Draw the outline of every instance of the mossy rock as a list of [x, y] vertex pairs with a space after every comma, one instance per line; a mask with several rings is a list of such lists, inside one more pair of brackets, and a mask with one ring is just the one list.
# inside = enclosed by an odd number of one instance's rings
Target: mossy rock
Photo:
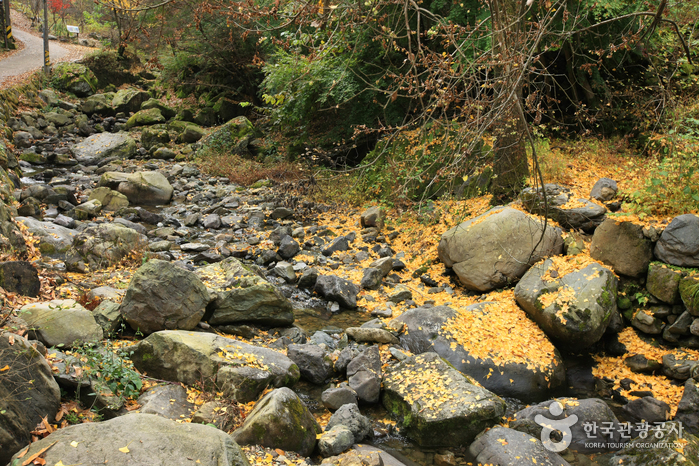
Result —
[[152, 98], [144, 102], [141, 106], [141, 110], [146, 110], [156, 108], [161, 111], [160, 112], [166, 119], [170, 119], [176, 117], [177, 113], [174, 109], [164, 104], [156, 99]]
[[159, 108], [151, 108], [139, 111], [129, 118], [126, 124], [126, 128], [132, 128], [138, 126], [149, 126], [165, 122], [166, 118], [162, 114]]
[[202, 147], [200, 150], [204, 153], [210, 152], [219, 153], [225, 152], [230, 154], [245, 155], [249, 155], [248, 145], [255, 135], [256, 131], [252, 123], [245, 116], [241, 116], [233, 119], [223, 125], [219, 128], [211, 132], [207, 137], [202, 140]]
[[679, 291], [682, 301], [685, 305], [689, 313], [694, 316], [699, 316], [699, 277], [686, 277], [679, 281]]
[[61, 91], [69, 92], [79, 97], [86, 97], [94, 94], [97, 88], [97, 80], [93, 72], [87, 66], [77, 63], [60, 63], [54, 67], [51, 83], [54, 88]]
[[170, 136], [167, 130], [163, 126], [159, 125], [148, 128], [144, 128], [141, 133], [141, 142], [144, 148], [149, 150], [153, 147], [162, 145], [170, 142]]

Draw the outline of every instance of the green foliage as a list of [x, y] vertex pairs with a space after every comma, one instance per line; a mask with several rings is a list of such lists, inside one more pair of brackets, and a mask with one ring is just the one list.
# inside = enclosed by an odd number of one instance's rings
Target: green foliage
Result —
[[95, 379], [105, 384], [112, 392], [116, 396], [124, 399], [137, 397], [142, 387], [141, 377], [125, 360], [131, 355], [127, 348], [112, 348], [108, 342], [101, 348], [88, 344], [73, 350], [83, 363], [84, 377]]

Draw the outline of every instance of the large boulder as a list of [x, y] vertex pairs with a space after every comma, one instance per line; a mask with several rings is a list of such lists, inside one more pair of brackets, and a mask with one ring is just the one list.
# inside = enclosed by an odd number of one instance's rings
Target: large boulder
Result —
[[85, 165], [96, 165], [103, 159], [110, 158], [127, 159], [133, 157], [136, 153], [136, 141], [125, 133], [122, 132], [118, 133], [100, 133], [90, 136], [81, 142], [71, 147], [73, 155], [77, 161]]
[[30, 335], [48, 347], [61, 345], [68, 348], [90, 342], [97, 342], [103, 338], [103, 332], [101, 327], [94, 318], [92, 313], [72, 299], [62, 300], [58, 299], [47, 302], [28, 304], [20, 309], [20, 316], [31, 328]]
[[72, 247], [74, 239], [79, 233], [75, 230], [66, 228], [51, 222], [43, 222], [30, 217], [16, 217], [16, 220], [24, 224], [29, 232], [38, 237], [39, 241], [38, 248], [42, 254], [51, 255], [58, 255], [66, 253]]
[[[570, 450], [585, 453], [603, 452], [618, 449], [618, 444], [621, 440], [620, 424], [612, 411], [603, 400], [594, 398], [582, 399], [561, 398], [556, 400], [550, 400], [536, 405], [530, 406], [516, 413], [510, 423], [510, 427], [541, 439], [545, 444], [552, 442], [555, 447], [564, 446], [558, 442], [564, 441]], [[561, 433], [552, 432], [550, 427], [560, 431]], [[597, 429], [589, 429], [595, 425]], [[557, 424], [562, 428], [556, 429]], [[566, 426], [570, 431], [565, 432]]]
[[100, 177], [99, 186], [105, 186], [115, 190], [125, 195], [128, 199], [130, 203], [138, 205], [162, 205], [170, 203], [173, 193], [173, 188], [163, 174], [157, 171], [149, 171], [145, 172], [128, 173], [116, 172], [106, 172]]
[[118, 91], [114, 96], [111, 103], [116, 112], [123, 112], [128, 114], [130, 112], [136, 112], [140, 109], [142, 104], [151, 98], [148, 93], [134, 88], [126, 88]]
[[357, 295], [359, 292], [359, 287], [352, 282], [334, 275], [319, 275], [314, 286], [314, 291], [328, 300], [337, 302], [341, 307], [353, 309], [357, 307]]
[[88, 115], [99, 114], [106, 117], [112, 116], [116, 113], [114, 109], [111, 105], [111, 103], [113, 96], [102, 94], [95, 94], [82, 101], [80, 108], [82, 112]]
[[144, 250], [148, 243], [147, 237], [133, 229], [117, 223], [104, 223], [93, 227], [89, 227], [82, 231], [74, 240], [74, 248], [77, 253], [88, 262], [93, 269], [104, 268], [115, 264], [133, 253]]
[[6, 262], [0, 262], [0, 286], [6, 291], [25, 296], [37, 297], [40, 291], [41, 285], [36, 268], [30, 262], [24, 261], [8, 261]]
[[[590, 232], [603, 222], [607, 211], [606, 208], [589, 200], [575, 198], [568, 188], [555, 184], [546, 184], [543, 190], [539, 188], [525, 188], [520, 196], [523, 204], [527, 211], [541, 215], [548, 215], [566, 229], [580, 229]], [[544, 202], [544, 191], [546, 195], [546, 202]]]
[[138, 126], [151, 126], [157, 124], [164, 123], [166, 119], [158, 108], [151, 108], [149, 109], [141, 110], [137, 112], [129, 118], [126, 124], [126, 128], [130, 128]]
[[127, 323], [135, 330], [148, 334], [161, 330], [171, 330], [175, 329], [188, 330], [194, 329], [204, 315], [206, 306], [209, 301], [209, 293], [204, 285], [195, 273], [178, 267], [168, 262], [160, 260], [150, 260], [137, 270], [130, 282], [120, 310]]
[[547, 225], [542, 242], [540, 240], [544, 226], [541, 221], [516, 209], [504, 207], [497, 207], [477, 217], [450, 229], [442, 235], [438, 248], [439, 258], [448, 267], [453, 268], [462, 284], [467, 288], [483, 292], [503, 287], [520, 279], [531, 265], [543, 258], [561, 253], [563, 245], [560, 229]]
[[234, 258], [230, 257], [221, 262], [197, 269], [196, 273], [205, 285], [212, 292], [213, 300], [208, 306], [208, 310], [211, 314], [207, 322], [213, 325], [235, 324], [245, 322], [276, 326], [287, 326], [292, 324], [294, 320], [291, 303], [270, 283]]
[[606, 220], [595, 230], [590, 248], [590, 254], [593, 258], [611, 266], [616, 273], [634, 277], [638, 277], [646, 273], [653, 256], [652, 242], [643, 235], [642, 226], [629, 222], [619, 221], [611, 218]]
[[33, 431], [43, 417], [52, 421], [60, 406], [60, 390], [53, 376], [51, 368], [41, 354], [23, 337], [5, 331], [0, 336], [0, 370], [0, 447], [0, 464], [8, 464], [12, 456], [31, 441]]
[[662, 261], [676, 266], [687, 267], [699, 267], [699, 217], [692, 214], [686, 214], [675, 217], [662, 233], [655, 247], [655, 254], [658, 259]]
[[505, 412], [505, 402], [456, 370], [433, 352], [409, 357], [399, 364], [387, 368], [384, 376], [382, 402], [385, 408], [400, 420], [401, 432], [424, 447], [436, 447], [468, 444], [483, 430], [498, 422]]
[[609, 463], [613, 465], [636, 466], [661, 465], [666, 466], [680, 466], [697, 464], [697, 459], [699, 455], [699, 438], [683, 430], [683, 426], [677, 422], [669, 421], [653, 427], [653, 432], [648, 432], [642, 437], [638, 437], [628, 442], [624, 449], [618, 451], [610, 458]]
[[56, 431], [45, 438], [30, 445], [27, 450], [16, 454], [15, 459], [22, 453], [22, 461], [43, 451], [42, 457], [47, 464], [84, 465], [106, 462], [110, 465], [119, 466], [128, 466], [140, 464], [188, 464], [206, 466], [249, 466], [248, 461], [238, 445], [225, 432], [210, 426], [191, 423], [179, 423], [153, 414], [128, 414], [108, 421], [73, 425]]
[[129, 202], [125, 195], [122, 194], [107, 187], [99, 187], [90, 192], [89, 200], [98, 200], [102, 206], [102, 210], [115, 212], [121, 209], [129, 206]]
[[569, 351], [578, 351], [594, 344], [603, 336], [613, 314], [617, 312], [616, 299], [618, 279], [611, 271], [595, 262], [587, 261], [577, 256], [552, 257], [532, 267], [515, 287], [515, 297], [518, 303], [555, 343]]
[[[547, 398], [549, 392], [565, 382], [565, 369], [560, 355], [541, 329], [527, 317], [525, 312], [518, 308], [515, 303], [502, 304], [491, 302], [473, 305], [463, 309], [455, 310], [447, 306], [425, 307], [408, 310], [390, 324], [396, 329], [405, 324], [406, 330], [400, 337], [402, 346], [414, 353], [435, 352], [461, 372], [472, 377], [487, 389], [500, 395], [525, 400], [539, 400]], [[494, 345], [501, 340], [503, 345]]]
[[170, 136], [167, 130], [162, 128], [160, 125], [155, 127], [147, 128], [143, 128], [141, 132], [141, 143], [144, 148], [148, 150], [154, 147], [159, 147], [166, 144], [170, 141]]
[[531, 436], [526, 433], [500, 426], [496, 426], [478, 437], [469, 447], [469, 451], [476, 459], [478, 464], [511, 465], [536, 464], [540, 465], [571, 466], [558, 453], [551, 451], [537, 438]]
[[58, 90], [72, 93], [78, 97], [87, 97], [94, 93], [97, 88], [97, 79], [93, 72], [85, 65], [77, 63], [60, 63], [54, 66], [52, 74], [51, 83], [54, 88]]
[[683, 272], [670, 267], [665, 264], [658, 262], [654, 262], [649, 265], [646, 281], [646, 288], [653, 296], [666, 303], [671, 304], [676, 304], [680, 303], [679, 284], [683, 276]]
[[320, 345], [310, 344], [293, 344], [288, 346], [287, 355], [299, 368], [302, 377], [312, 383], [320, 385], [324, 384], [334, 373], [332, 360], [324, 349]]
[[202, 145], [200, 151], [205, 152], [210, 151], [231, 153], [229, 154], [245, 155], [249, 153], [248, 146], [255, 133], [255, 129], [252, 123], [244, 116], [240, 116], [231, 120], [210, 133], [201, 140]]
[[210, 333], [168, 330], [153, 333], [133, 347], [134, 351], [131, 358], [138, 370], [156, 378], [183, 383], [190, 385], [203, 380], [206, 384], [215, 385], [227, 396], [243, 403], [255, 400], [268, 385], [279, 387], [292, 385], [298, 381], [300, 376], [298, 366], [286, 356], [271, 349], [259, 347]]
[[322, 430], [313, 416], [295, 392], [286, 387], [276, 389], [269, 393], [258, 402], [252, 412], [247, 416], [243, 425], [232, 434], [232, 438], [237, 442], [244, 445], [257, 445], [294, 451], [304, 456], [308, 456], [312, 453], [316, 443], [316, 437]]

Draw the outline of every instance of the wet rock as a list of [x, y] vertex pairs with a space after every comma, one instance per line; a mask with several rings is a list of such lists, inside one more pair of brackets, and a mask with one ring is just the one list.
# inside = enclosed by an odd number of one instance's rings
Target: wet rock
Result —
[[316, 437], [322, 430], [306, 406], [292, 390], [287, 388], [279, 388], [269, 393], [258, 402], [252, 412], [247, 416], [243, 425], [232, 434], [232, 438], [238, 443], [245, 445], [258, 445], [286, 450], [295, 451], [304, 456], [311, 455], [316, 443]]
[[[648, 432], [647, 436], [640, 437], [630, 441], [628, 446], [614, 454], [609, 461], [615, 465], [635, 466], [658, 465], [676, 466], [690, 464], [699, 454], [699, 441], [694, 435], [684, 432], [680, 435], [681, 426], [674, 422], [666, 422], [659, 430], [652, 434]], [[680, 439], [684, 445], [682, 452], [677, 451], [674, 447]]]
[[208, 307], [208, 311], [212, 313], [208, 320], [211, 325], [220, 325], [247, 322], [278, 326], [287, 326], [292, 324], [294, 320], [291, 304], [273, 285], [252, 271], [249, 267], [244, 265], [233, 257], [229, 257], [221, 262], [198, 269], [196, 273], [208, 288], [214, 291], [214, 298]]
[[312, 344], [293, 344], [288, 346], [287, 355], [298, 367], [302, 378], [314, 384], [321, 385], [333, 375], [333, 362], [325, 351], [319, 346]]
[[673, 420], [680, 422], [684, 430], [693, 435], [697, 435], [699, 432], [699, 412], [697, 408], [699, 407], [699, 387], [696, 380], [692, 379], [689, 379], [685, 382], [683, 395], [678, 405], [676, 414]]
[[54, 300], [40, 303], [28, 304], [20, 309], [21, 316], [31, 328], [30, 335], [48, 347], [61, 345], [67, 348], [78, 346], [88, 342], [97, 342], [103, 338], [102, 328], [96, 322], [91, 312], [72, 299], [65, 300]]
[[359, 289], [356, 285], [348, 280], [332, 275], [319, 275], [314, 286], [314, 291], [325, 298], [329, 300], [338, 302], [342, 307], [349, 308], [357, 308], [357, 296]]
[[655, 247], [655, 256], [660, 260], [669, 264], [682, 267], [699, 267], [699, 217], [692, 214], [685, 214], [674, 218], [671, 222], [664, 230], [661, 236]]
[[[148, 414], [128, 414], [108, 421], [73, 425], [56, 431], [48, 437], [31, 444], [25, 455], [28, 458], [45, 450], [42, 456], [48, 464], [90, 464], [96, 458], [107, 458], [110, 465], [121, 466], [136, 464], [182, 464], [183, 458], [192, 458], [192, 464], [197, 460], [201, 466], [248, 466], [248, 461], [238, 445], [224, 432], [210, 426], [187, 423], [180, 424], [165, 418]], [[119, 452], [120, 445], [128, 446], [128, 453]], [[75, 441], [80, 447], [73, 447]]]
[[356, 393], [360, 400], [370, 403], [374, 403], [378, 402], [380, 393], [382, 376], [381, 363], [378, 346], [371, 346], [350, 362], [347, 366], [346, 371], [349, 385]]
[[[60, 389], [53, 377], [51, 368], [42, 355], [24, 337], [4, 331], [0, 336], [0, 366], [8, 369], [0, 372], [0, 434], [0, 463], [9, 464], [11, 457], [32, 441], [32, 432], [44, 417], [53, 420], [60, 406]], [[31, 380], [31, 387], [27, 386]]]
[[483, 292], [502, 287], [521, 278], [531, 265], [548, 256], [561, 254], [563, 242], [560, 229], [547, 227], [544, 240], [539, 244], [543, 225], [536, 219], [516, 209], [499, 207], [491, 210], [480, 216], [456, 226], [442, 235], [438, 248], [440, 260], [448, 267], [452, 268], [466, 288]]
[[629, 222], [621, 222], [611, 218], [604, 221], [595, 231], [590, 248], [591, 257], [611, 266], [616, 273], [634, 277], [640, 276], [646, 273], [650, 262], [653, 256], [653, 243], [643, 235], [642, 226]]
[[427, 353], [413, 356], [398, 364], [387, 368], [384, 378], [384, 389], [381, 402], [388, 411], [399, 418], [402, 427], [400, 431], [423, 447], [451, 446], [470, 443], [482, 430], [495, 424], [505, 412], [505, 403], [498, 397], [457, 371], [435, 353]]
[[570, 466], [568, 462], [556, 453], [545, 447], [540, 440], [520, 431], [500, 426], [496, 426], [479, 436], [469, 447], [469, 452], [475, 457], [479, 464], [490, 464], [507, 465], [532, 464], [564, 466]]
[[622, 408], [627, 419], [634, 423], [638, 423], [645, 421], [652, 425], [656, 423], [664, 422], [669, 418], [670, 410], [670, 406], [665, 402], [652, 397], [649, 396], [632, 400]]
[[629, 367], [633, 372], [640, 373], [652, 373], [662, 368], [662, 364], [654, 360], [647, 359], [644, 355], [640, 354], [636, 354], [636, 355], [629, 357], [624, 360], [625, 365]]
[[209, 295], [206, 288], [196, 274], [182, 269], [168, 262], [157, 260], [151, 260], [139, 268], [134, 275], [126, 292], [121, 308], [122, 315], [131, 328], [147, 334], [161, 330], [170, 330], [175, 329], [192, 330], [203, 317], [206, 305], [209, 301]]
[[671, 353], [664, 355], [662, 359], [663, 369], [663, 373], [670, 378], [680, 380], [686, 380], [693, 377], [699, 373], [699, 361], [695, 360], [690, 354], [679, 352], [675, 354]]

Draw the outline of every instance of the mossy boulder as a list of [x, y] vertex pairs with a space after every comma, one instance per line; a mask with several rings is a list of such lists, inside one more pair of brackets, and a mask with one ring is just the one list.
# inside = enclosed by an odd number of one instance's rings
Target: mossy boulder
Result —
[[79, 97], [86, 97], [94, 94], [97, 88], [97, 79], [94, 74], [87, 66], [77, 63], [59, 63], [53, 69], [53, 75], [51, 81], [52, 86], [58, 90], [71, 93]]
[[107, 187], [97, 187], [90, 193], [89, 200], [98, 200], [101, 204], [103, 210], [108, 211], [115, 212], [121, 209], [129, 206], [129, 202], [125, 195], [122, 194]]
[[157, 108], [160, 112], [166, 119], [170, 119], [176, 117], [177, 113], [173, 108], [166, 105], [156, 99], [151, 98], [144, 102], [141, 106], [141, 110], [153, 109]]
[[649, 264], [646, 285], [646, 289], [654, 296], [665, 303], [672, 304], [676, 304], [680, 302], [679, 283], [684, 273], [665, 264], [657, 262]]
[[139, 126], [150, 126], [161, 123], [165, 123], [166, 119], [161, 113], [160, 109], [156, 108], [149, 108], [151, 109], [141, 110], [137, 112], [129, 118], [126, 124], [126, 128], [131, 128]]
[[[684, 430], [680, 423], [670, 421], [655, 426], [652, 433], [648, 433], [646, 438], [637, 438], [630, 441], [628, 446], [614, 454], [609, 464], [629, 466], [646, 466], [653, 465], [676, 466], [695, 465], [699, 464], [699, 438]], [[683, 445], [680, 450], [676, 446]]]
[[686, 277], [680, 280], [679, 285], [679, 291], [682, 301], [685, 305], [689, 313], [694, 316], [699, 317], [699, 276], [689, 276], [691, 277]]
[[127, 159], [133, 157], [136, 153], [137, 146], [136, 141], [124, 132], [118, 133], [102, 133], [92, 135], [70, 149], [78, 162], [87, 165], [95, 165], [105, 158], [110, 158]]
[[301, 399], [290, 388], [279, 388], [269, 393], [258, 402], [252, 412], [247, 416], [243, 425], [232, 434], [233, 440], [242, 445], [259, 445], [271, 448], [294, 451], [304, 456], [308, 456], [312, 453], [316, 443], [316, 437], [322, 430], [315, 419]]
[[96, 322], [91, 312], [72, 299], [65, 300], [53, 300], [48, 302], [28, 304], [20, 309], [20, 315], [32, 329], [30, 335], [33, 339], [37, 339], [48, 347], [60, 345], [67, 347], [79, 346], [88, 342], [97, 342], [103, 338], [102, 328]]
[[169, 132], [165, 129], [163, 125], [157, 125], [150, 127], [144, 128], [141, 132], [141, 143], [143, 147], [149, 150], [153, 147], [161, 146], [170, 142], [170, 137]]
[[127, 88], [118, 91], [114, 96], [111, 104], [116, 112], [123, 112], [127, 113], [132, 112], [136, 112], [140, 109], [142, 104], [150, 98], [149, 93], [133, 88]]
[[241, 116], [245, 113], [245, 109], [239, 104], [228, 99], [222, 96], [213, 106], [213, 110], [217, 116], [220, 121], [228, 121], [236, 117]]
[[111, 104], [115, 94], [109, 93], [107, 94], [95, 94], [82, 101], [80, 109], [84, 113], [88, 115], [99, 114], [103, 116], [112, 116], [116, 113]]
[[202, 140], [202, 145], [200, 152], [204, 153], [209, 152], [213, 152], [218, 153], [222, 152], [240, 155], [245, 155], [249, 154], [248, 145], [255, 135], [255, 129], [252, 123], [244, 116], [240, 116], [231, 120], [212, 132]]
[[504, 401], [455, 369], [436, 354], [429, 352], [420, 355], [412, 356], [400, 363], [386, 369], [383, 381], [382, 403], [391, 414], [399, 419], [402, 433], [424, 447], [440, 447], [470, 444], [481, 431], [497, 423], [504, 414], [506, 406]]
[[99, 186], [105, 186], [118, 191], [126, 196], [130, 203], [138, 205], [163, 205], [169, 203], [173, 194], [173, 188], [163, 174], [157, 171], [148, 171], [144, 172], [129, 173], [117, 172], [107, 172], [102, 175], [99, 182]]

